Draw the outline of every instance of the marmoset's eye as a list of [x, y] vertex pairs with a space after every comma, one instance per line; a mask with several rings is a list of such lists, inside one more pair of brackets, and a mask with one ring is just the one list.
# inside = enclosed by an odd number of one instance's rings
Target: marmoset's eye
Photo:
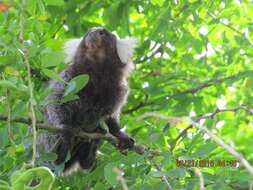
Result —
[[102, 30], [100, 30], [99, 33], [100, 35], [104, 35], [106, 33]]

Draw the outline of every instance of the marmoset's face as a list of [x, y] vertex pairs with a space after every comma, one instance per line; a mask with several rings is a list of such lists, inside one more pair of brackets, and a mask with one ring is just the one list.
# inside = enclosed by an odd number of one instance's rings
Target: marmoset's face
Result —
[[106, 50], [111, 49], [112, 51], [112, 48], [116, 48], [116, 36], [105, 29], [101, 27], [94, 27], [89, 30], [85, 37], [85, 46], [90, 50], [94, 50], [101, 49], [101, 48]]

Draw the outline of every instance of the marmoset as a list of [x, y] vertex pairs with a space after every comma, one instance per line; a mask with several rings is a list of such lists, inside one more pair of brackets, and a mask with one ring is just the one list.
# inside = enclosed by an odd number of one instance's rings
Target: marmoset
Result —
[[[47, 135], [43, 137], [47, 148], [53, 148], [57, 155], [57, 159], [55, 160], [55, 164], [65, 164], [65, 170], [77, 163], [84, 169], [91, 168], [96, 158], [96, 153], [98, 146], [98, 140], [92, 140], [87, 142], [83, 142], [78, 138], [76, 138], [77, 128], [87, 132], [97, 132], [100, 122], [103, 121], [107, 124], [110, 133], [119, 139], [119, 149], [125, 149], [133, 147], [134, 141], [130, 136], [120, 130], [120, 124], [119, 120], [121, 109], [126, 102], [129, 90], [127, 80], [130, 72], [133, 68], [131, 57], [136, 44], [135, 38], [120, 39], [106, 29], [100, 27], [96, 27], [90, 29], [83, 38], [71, 40], [65, 44], [65, 51], [67, 55], [66, 59], [71, 65], [61, 73], [61, 76], [67, 83], [73, 78], [81, 74], [85, 74], [89, 75], [89, 79], [87, 85], [77, 93], [79, 99], [63, 103], [59, 103], [63, 96], [66, 86], [63, 82], [57, 81], [51, 81], [52, 92], [48, 98], [48, 102], [44, 107], [45, 115], [48, 123], [55, 127], [64, 129], [62, 134], [54, 135]], [[70, 153], [70, 159], [66, 160], [69, 151]]]

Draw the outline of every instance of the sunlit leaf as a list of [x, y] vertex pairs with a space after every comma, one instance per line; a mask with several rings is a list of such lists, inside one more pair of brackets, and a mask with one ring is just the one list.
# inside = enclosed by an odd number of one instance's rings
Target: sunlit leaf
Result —
[[73, 95], [80, 91], [83, 87], [84, 88], [87, 83], [89, 79], [89, 77], [90, 76], [82, 74], [84, 75], [79, 75], [75, 77], [72, 79], [71, 80], [68, 84], [64, 93], [64, 97], [65, 97], [72, 94]]
[[111, 163], [107, 164], [104, 168], [104, 176], [108, 183], [110, 183], [112, 185], [116, 185], [118, 184], [117, 175], [114, 170], [115, 167], [117, 167], [117, 164], [115, 163]]
[[56, 80], [60, 81], [65, 82], [59, 75], [52, 70], [46, 69], [42, 69], [43, 73], [50, 78], [54, 80]]
[[0, 87], [2, 87], [12, 89], [17, 89], [17, 86], [13, 83], [10, 81], [4, 80], [0, 80]]
[[64, 0], [45, 0], [45, 3], [48, 5], [61, 6], [65, 5], [64, 4]]
[[44, 57], [43, 55], [41, 59], [42, 63], [42, 67], [46, 67], [57, 66], [59, 64], [63, 63], [64, 59], [64, 54], [62, 53], [56, 52], [52, 52], [47, 54], [44, 55]]

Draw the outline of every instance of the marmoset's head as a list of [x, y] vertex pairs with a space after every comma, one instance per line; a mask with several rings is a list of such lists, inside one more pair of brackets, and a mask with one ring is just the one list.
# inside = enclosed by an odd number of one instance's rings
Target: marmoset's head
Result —
[[116, 35], [101, 27], [94, 27], [89, 30], [88, 31], [83, 38], [79, 39], [73, 39], [65, 43], [65, 52], [67, 56], [66, 59], [67, 62], [73, 63], [73, 59], [75, 56], [77, 52], [79, 52], [79, 56], [83, 54], [84, 53], [87, 57], [88, 55], [91, 59], [93, 58], [103, 60], [106, 56], [110, 58], [116, 57], [113, 55], [116, 55], [123, 64], [126, 64], [131, 62], [131, 58], [133, 54], [134, 48], [136, 47], [137, 43], [137, 42], [136, 38], [132, 38], [128, 37], [124, 39], [119, 39]]
[[103, 49], [108, 50], [112, 52], [112, 51], [116, 51], [116, 36], [105, 29], [100, 27], [93, 27], [95, 28], [91, 28], [84, 37], [83, 41], [86, 48], [93, 51], [98, 51], [96, 50]]

